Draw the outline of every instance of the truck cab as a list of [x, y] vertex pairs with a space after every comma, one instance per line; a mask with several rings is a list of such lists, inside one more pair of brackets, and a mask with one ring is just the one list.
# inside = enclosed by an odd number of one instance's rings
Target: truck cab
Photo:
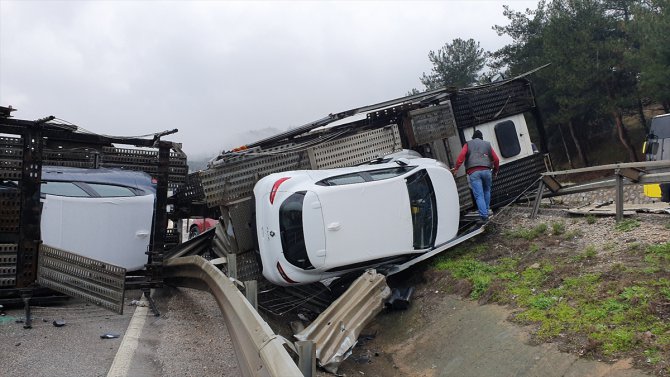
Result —
[[[670, 160], [670, 114], [664, 114], [652, 118], [650, 129], [643, 146], [643, 152], [647, 161], [653, 161]], [[660, 198], [665, 202], [670, 202], [670, 183], [645, 185], [644, 189], [647, 196], [656, 198]]]

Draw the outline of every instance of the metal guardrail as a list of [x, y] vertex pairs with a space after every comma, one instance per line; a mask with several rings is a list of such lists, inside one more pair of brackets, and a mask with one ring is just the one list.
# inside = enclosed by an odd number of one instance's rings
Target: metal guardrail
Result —
[[171, 259], [164, 262], [164, 275], [165, 282], [179, 286], [208, 291], [214, 296], [221, 311], [233, 342], [239, 366], [242, 376], [268, 376], [272, 377], [289, 376], [304, 376], [284, 346], [292, 346], [286, 339], [274, 333], [270, 327], [261, 317], [228, 277], [215, 266], [200, 256], [191, 256]]
[[[650, 184], [670, 182], [670, 172], [652, 173], [648, 173], [647, 170], [652, 171], [659, 169], [665, 170], [670, 168], [670, 161], [648, 161], [644, 162], [622, 163], [604, 165], [568, 170], [543, 173], [539, 185], [533, 208], [530, 217], [535, 218], [539, 211], [540, 203], [543, 197], [552, 197], [615, 187], [616, 222], [623, 219], [623, 203], [624, 199], [623, 186], [633, 184]], [[610, 169], [615, 177], [612, 179], [601, 180], [584, 184], [572, 185], [562, 185], [555, 177], [588, 172], [606, 171]], [[545, 188], [550, 190], [548, 194], [544, 194]]]

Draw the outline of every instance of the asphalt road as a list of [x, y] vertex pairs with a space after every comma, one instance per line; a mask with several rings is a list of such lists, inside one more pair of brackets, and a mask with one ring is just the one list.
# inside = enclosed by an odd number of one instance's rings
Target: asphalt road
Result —
[[[125, 306], [123, 316], [113, 313], [106, 309], [75, 299], [71, 299], [60, 304], [42, 307], [38, 306], [31, 307], [33, 321], [31, 329], [23, 329], [23, 322], [25, 313], [22, 307], [4, 309], [5, 316], [0, 316], [0, 375], [17, 377], [30, 376], [68, 377], [77, 376], [106, 376], [135, 308], [134, 306]], [[101, 336], [108, 333], [118, 334], [120, 338], [102, 339]], [[129, 292], [127, 303], [140, 296], [136, 292]], [[65, 321], [65, 325], [60, 328], [53, 325], [53, 320]]]
[[[234, 350], [218, 307], [209, 293], [180, 288], [164, 288], [153, 293], [162, 316], [156, 318], [146, 307], [126, 306], [122, 316], [78, 300], [71, 300], [61, 305], [33, 308], [33, 329], [24, 329], [22, 323], [15, 323], [23, 317], [23, 308], [8, 309], [0, 319], [0, 376], [39, 376], [108, 376], [155, 377], [164, 376], [239, 376]], [[551, 344], [530, 346], [524, 330], [506, 321], [507, 310], [494, 305], [482, 305], [448, 295], [424, 301], [416, 300], [408, 311], [380, 315], [366, 331], [379, 334], [375, 340], [354, 350], [354, 355], [342, 364], [339, 372], [348, 376], [554, 376], [640, 377], [646, 375], [624, 363], [609, 364], [579, 359], [573, 355], [560, 352]], [[441, 321], [422, 321], [427, 312], [440, 313]], [[362, 353], [375, 354], [368, 363], [360, 364], [355, 360]], [[140, 297], [139, 292], [127, 293], [126, 305]], [[114, 333], [122, 336], [114, 339], [102, 339], [101, 334]], [[53, 327], [53, 320], [65, 320], [64, 327]], [[320, 370], [318, 376], [329, 376]]]
[[[134, 300], [140, 300], [141, 294], [137, 291], [127, 292], [123, 316], [74, 298], [59, 304], [45, 307], [32, 306], [33, 328], [23, 329], [24, 311], [22, 307], [4, 309], [5, 316], [0, 316], [0, 376], [25, 377], [45, 376], [52, 377], [121, 376], [143, 377], [182, 376], [238, 376], [237, 362], [231, 342], [218, 307], [209, 293], [188, 289], [164, 288], [153, 293], [162, 316], [156, 318], [148, 308], [129, 305]], [[119, 338], [105, 339], [100, 337], [108, 333], [118, 334]], [[139, 326], [129, 327], [135, 310], [139, 313], [133, 320], [136, 325], [139, 318]], [[65, 326], [54, 327], [53, 320], [65, 321]]]

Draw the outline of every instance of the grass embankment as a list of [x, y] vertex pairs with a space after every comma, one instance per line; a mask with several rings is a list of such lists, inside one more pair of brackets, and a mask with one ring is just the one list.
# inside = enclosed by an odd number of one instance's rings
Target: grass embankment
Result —
[[[514, 256], [501, 257], [492, 250], [494, 242], [462, 246], [437, 258], [433, 264], [434, 269], [448, 270], [453, 288], [469, 284], [469, 298], [511, 305], [518, 308], [513, 317], [519, 323], [536, 325], [534, 339], [541, 341], [557, 341], [562, 349], [606, 360], [632, 356], [638, 365], [652, 367], [662, 376], [670, 372], [670, 280], [667, 272], [670, 265], [670, 243], [651, 245], [632, 243], [625, 246], [624, 258], [617, 263], [604, 256], [615, 246], [611, 243], [600, 245], [589, 245], [580, 250], [559, 250], [548, 247], [581, 237], [580, 231], [567, 232], [563, 221], [527, 228], [517, 228], [503, 233], [496, 241], [498, 245], [507, 243], [524, 249], [515, 249]], [[611, 232], [629, 232], [641, 225], [637, 220], [626, 220], [617, 224]], [[591, 225], [597, 220], [591, 217], [584, 220]]]

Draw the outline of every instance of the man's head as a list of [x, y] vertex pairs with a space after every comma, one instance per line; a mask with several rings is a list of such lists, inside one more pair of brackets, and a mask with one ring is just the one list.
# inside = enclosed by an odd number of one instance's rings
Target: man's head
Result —
[[476, 130], [473, 132], [472, 139], [478, 139], [482, 140], [483, 138], [482, 132], [480, 130]]

